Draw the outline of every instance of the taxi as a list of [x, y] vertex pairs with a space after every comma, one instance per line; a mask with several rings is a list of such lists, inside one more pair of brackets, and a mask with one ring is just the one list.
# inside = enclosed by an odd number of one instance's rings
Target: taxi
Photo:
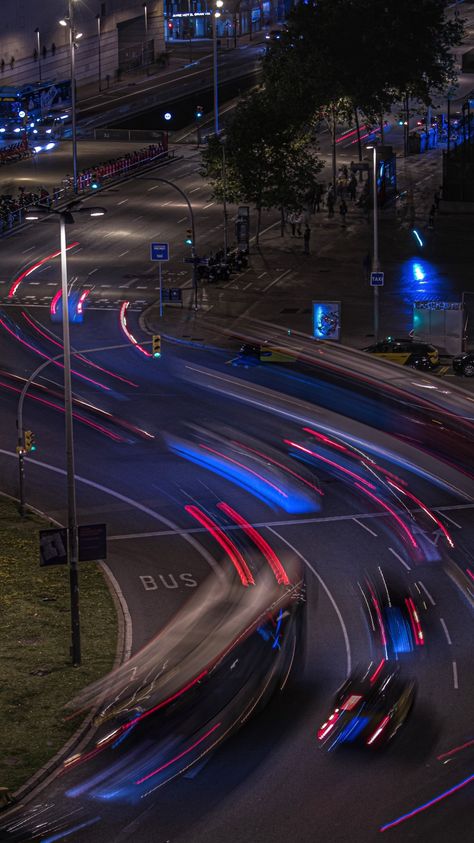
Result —
[[416, 341], [409, 338], [405, 339], [399, 339], [388, 337], [386, 339], [362, 350], [375, 355], [380, 358], [418, 369], [430, 370], [436, 368], [439, 364], [439, 356], [438, 349], [434, 346], [430, 344]]

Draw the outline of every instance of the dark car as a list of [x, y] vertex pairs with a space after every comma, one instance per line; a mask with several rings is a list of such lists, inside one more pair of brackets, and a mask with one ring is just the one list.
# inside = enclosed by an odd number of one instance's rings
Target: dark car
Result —
[[399, 666], [383, 659], [378, 665], [371, 664], [364, 674], [359, 668], [353, 672], [336, 694], [330, 714], [318, 730], [317, 737], [319, 745], [330, 751], [344, 743], [358, 743], [373, 748], [385, 745], [392, 739], [406, 720], [412, 708], [416, 693], [416, 684], [413, 679], [402, 680]]
[[465, 352], [454, 357], [452, 362], [453, 370], [456, 375], [463, 375], [467, 377], [474, 377], [474, 350], [469, 352]]
[[419, 369], [429, 370], [435, 368], [439, 365], [439, 356], [437, 348], [431, 344], [418, 342], [409, 338], [403, 339], [398, 339], [389, 337], [382, 341], [363, 349], [365, 351], [387, 360]]
[[399, 660], [400, 656], [422, 650], [425, 645], [425, 636], [421, 620], [419, 608], [407, 586], [395, 582], [380, 571], [380, 576], [371, 578], [367, 577], [363, 585], [360, 585], [364, 607], [372, 634], [373, 642], [387, 659]]

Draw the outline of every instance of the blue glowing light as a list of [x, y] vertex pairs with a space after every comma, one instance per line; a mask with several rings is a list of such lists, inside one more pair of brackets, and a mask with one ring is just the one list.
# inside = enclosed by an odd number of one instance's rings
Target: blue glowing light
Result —
[[73, 834], [78, 831], [90, 826], [98, 822], [101, 818], [98, 816], [83, 822], [65, 831], [61, 831], [46, 838], [42, 838], [41, 843], [54, 843], [67, 837]]
[[165, 120], [168, 121], [172, 119], [172, 114], [169, 112], [167, 112], [163, 114]]
[[339, 736], [339, 743], [348, 742], [353, 742], [363, 730], [369, 722], [369, 718], [365, 716], [356, 716], [349, 722], [341, 732]]
[[271, 649], [280, 649], [279, 636], [283, 616], [283, 612], [280, 608], [279, 616], [278, 614], [277, 624], [274, 635], [274, 642]]
[[415, 280], [419, 281], [423, 281], [425, 279], [426, 275], [426, 274], [422, 267], [420, 263], [414, 263], [413, 266], [413, 273]]
[[409, 819], [456, 792], [474, 780], [474, 774], [472, 774], [457, 784], [425, 803], [413, 809], [409, 812], [386, 824], [380, 827], [380, 831], [383, 832], [399, 824], [405, 820]]
[[412, 233], [417, 240], [421, 248], [424, 244], [422, 239], [420, 236], [419, 232], [415, 229], [414, 228]]
[[397, 607], [392, 606], [386, 608], [385, 613], [390, 639], [395, 653], [403, 653], [410, 652], [414, 649], [412, 639], [410, 626], [403, 616], [401, 610]]

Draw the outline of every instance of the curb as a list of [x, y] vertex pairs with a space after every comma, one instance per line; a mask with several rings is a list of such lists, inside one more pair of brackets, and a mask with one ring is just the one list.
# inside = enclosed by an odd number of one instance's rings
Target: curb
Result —
[[[100, 708], [100, 703], [90, 713], [65, 744], [38, 770], [16, 791], [12, 795], [14, 803], [0, 807], [0, 815], [2, 819], [7, 818], [19, 807], [32, 799], [39, 792], [57, 777], [60, 771], [60, 764], [71, 754], [72, 750], [80, 751], [94, 733], [97, 727], [91, 725], [96, 714]], [[126, 661], [130, 657], [132, 637], [131, 617], [122, 591], [115, 577], [106, 563], [102, 560], [99, 564], [117, 612], [118, 628], [116, 652], [113, 668], [115, 668]], [[27, 505], [26, 509], [42, 517], [47, 521], [59, 527], [65, 526], [37, 508]], [[19, 499], [0, 490], [0, 496], [6, 498], [15, 503], [19, 503]]]

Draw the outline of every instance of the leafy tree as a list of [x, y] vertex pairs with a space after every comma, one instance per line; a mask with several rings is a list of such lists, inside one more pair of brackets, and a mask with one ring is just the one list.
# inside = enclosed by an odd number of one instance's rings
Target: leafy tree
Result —
[[[227, 129], [225, 140], [212, 139], [203, 155], [203, 175], [211, 181], [214, 195], [220, 200], [253, 204], [257, 211], [257, 243], [259, 238], [261, 214], [262, 209], [277, 208], [295, 210], [302, 208], [310, 192], [315, 187], [318, 175], [323, 165], [311, 148], [308, 135], [302, 131], [297, 132], [286, 122], [265, 92], [261, 90], [251, 94], [237, 106], [234, 117]], [[223, 148], [225, 153], [225, 171], [222, 162]]]

